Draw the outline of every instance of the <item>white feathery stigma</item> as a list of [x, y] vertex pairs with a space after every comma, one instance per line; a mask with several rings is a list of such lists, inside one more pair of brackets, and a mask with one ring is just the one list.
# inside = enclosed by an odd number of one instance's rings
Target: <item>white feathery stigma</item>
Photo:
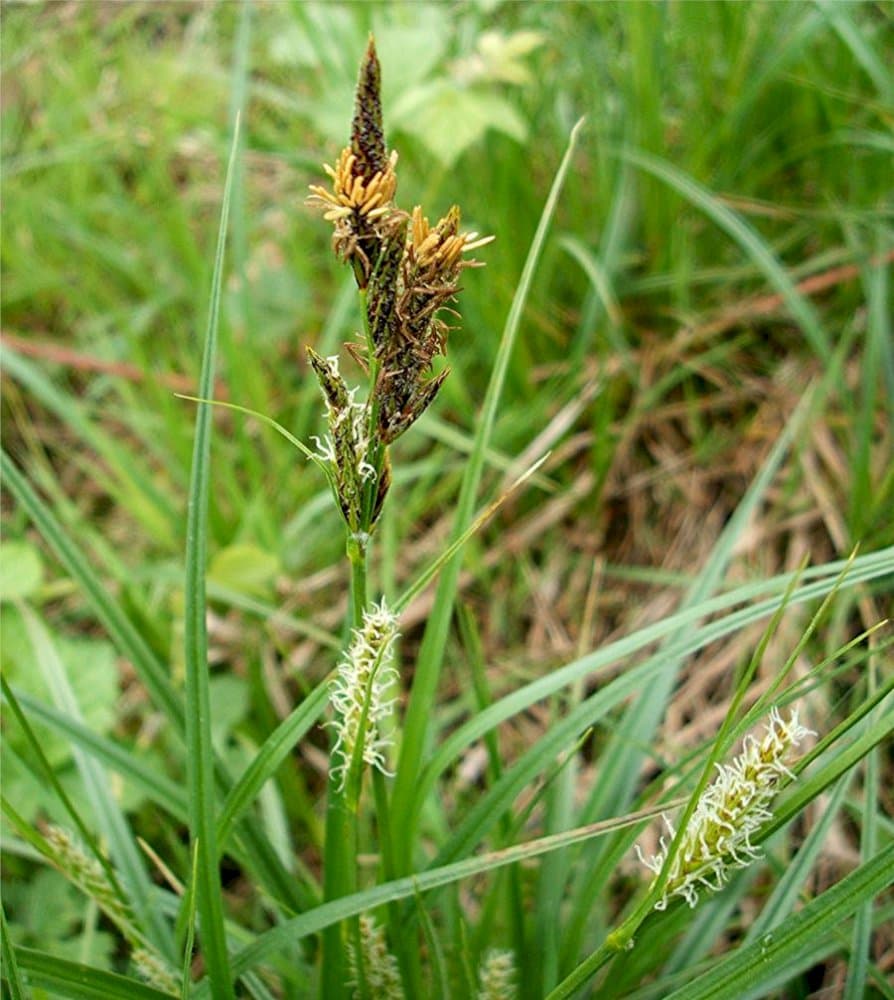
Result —
[[397, 617], [388, 609], [384, 599], [378, 605], [374, 604], [364, 613], [362, 626], [353, 630], [351, 644], [339, 666], [330, 697], [337, 716], [336, 721], [331, 723], [337, 730], [334, 752], [339, 758], [332, 771], [340, 776], [342, 788], [358, 745], [362, 740], [362, 758], [365, 763], [387, 774], [385, 752], [391, 745], [391, 738], [383, 733], [384, 724], [391, 715], [395, 699], [387, 696], [398, 676], [392, 665], [394, 641], [397, 637]]

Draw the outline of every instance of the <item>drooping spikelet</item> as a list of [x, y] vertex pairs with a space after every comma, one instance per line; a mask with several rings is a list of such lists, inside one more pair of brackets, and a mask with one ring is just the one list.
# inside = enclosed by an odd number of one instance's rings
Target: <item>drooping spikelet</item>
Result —
[[[691, 816], [678, 849], [671, 860], [667, 881], [655, 909], [665, 909], [673, 896], [681, 896], [692, 908], [696, 905], [700, 890], [719, 891], [727, 881], [732, 870], [745, 867], [761, 855], [749, 838], [773, 815], [768, 808], [782, 779], [794, 777], [786, 765], [790, 751], [812, 732], [799, 724], [797, 712], [793, 710], [787, 723], [774, 707], [762, 739], [746, 736], [741, 754], [729, 765], [717, 764], [717, 777], [705, 790]], [[641, 861], [658, 876], [667, 861], [670, 843], [676, 835], [674, 825], [664, 816], [668, 836], [659, 838], [660, 851], [647, 861], [636, 847]]]
[[398, 675], [392, 666], [393, 647], [397, 634], [397, 619], [383, 600], [364, 612], [362, 627], [353, 630], [351, 644], [340, 665], [332, 688], [331, 701], [336, 713], [336, 741], [332, 752], [338, 759], [332, 769], [334, 774], [340, 775], [342, 788], [358, 747], [362, 760], [368, 765], [387, 773], [385, 751], [391, 744], [390, 736], [383, 729], [392, 712], [395, 700], [388, 695]]

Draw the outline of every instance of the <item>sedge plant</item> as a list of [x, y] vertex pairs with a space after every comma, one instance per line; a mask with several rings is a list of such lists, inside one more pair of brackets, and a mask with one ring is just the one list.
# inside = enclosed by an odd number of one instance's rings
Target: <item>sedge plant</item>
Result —
[[[867, 823], [860, 861], [831, 887], [815, 888], [811, 877], [832, 817], [842, 810], [874, 816], [880, 749], [891, 737], [893, 679], [879, 667], [892, 647], [873, 627], [793, 679], [794, 666], [847, 589], [881, 588], [894, 567], [890, 548], [723, 591], [718, 587], [744, 526], [757, 510], [805, 418], [803, 409], [782, 434], [678, 611], [494, 697], [488, 692], [481, 648], [468, 615], [460, 621], [477, 708], [446, 731], [430, 726], [457, 586], [460, 550], [495, 505], [475, 517], [477, 497], [506, 371], [527, 295], [580, 130], [576, 127], [542, 216], [503, 333], [464, 479], [451, 542], [393, 604], [370, 586], [368, 566], [395, 488], [390, 449], [432, 405], [448, 374], [435, 368], [455, 319], [460, 278], [487, 239], [462, 231], [457, 206], [433, 224], [422, 207], [398, 208], [398, 160], [384, 140], [379, 61], [371, 40], [362, 59], [348, 144], [309, 199], [333, 227], [332, 250], [350, 270], [359, 300], [362, 331], [344, 350], [361, 375], [359, 388], [341, 373], [345, 358], [307, 351], [322, 396], [326, 428], [312, 447], [294, 442], [324, 475], [342, 522], [350, 591], [341, 650], [331, 654], [331, 673], [284, 716], [238, 773], [211, 738], [204, 568], [214, 355], [230, 188], [226, 187], [206, 343], [189, 518], [185, 687], [181, 697], [158, 654], [58, 517], [13, 462], [3, 455], [4, 484], [87, 599], [91, 611], [141, 678], [185, 763], [186, 790], [118, 742], [93, 733], [80, 715], [53, 642], [25, 604], [20, 614], [55, 696], [49, 705], [3, 680], [3, 703], [21, 735], [25, 765], [54, 791], [67, 821], [32, 825], [4, 798], [15, 850], [55, 868], [88, 901], [94, 923], [113, 928], [127, 956], [126, 974], [19, 944], [0, 915], [4, 984], [16, 1000], [32, 988], [71, 997], [322, 998], [475, 997], [497, 1000], [582, 996], [729, 997], [766, 996], [828, 955], [847, 953], [856, 968], [847, 985], [849, 999], [884, 977], [871, 942], [893, 913], [884, 896], [894, 865], [889, 825]], [[751, 664], [734, 680], [730, 709], [715, 739], [662, 762], [662, 780], [645, 781], [647, 749], [684, 659], [772, 616]], [[292, 751], [321, 720], [328, 740], [325, 821], [318, 845], [323, 878], [285, 855], [272, 810], [252, 812]], [[189, 849], [169, 837], [168, 850], [138, 840], [109, 788], [113, 771], [144, 793], [171, 829], [189, 829]], [[750, 687], [786, 609], [822, 601], [795, 650], [756, 701]], [[398, 668], [401, 612], [436, 575], [439, 587], [413, 671]], [[867, 688], [832, 729], [811, 710], [811, 696], [848, 669], [865, 670]], [[487, 774], [468, 806], [441, 808], [439, 785], [484, 740]], [[32, 721], [71, 742], [92, 815], [60, 784]], [[512, 758], [502, 759], [495, 731], [546, 703], [558, 706], [550, 725]], [[733, 212], [699, 189], [692, 196], [743, 238], [753, 235]], [[585, 745], [599, 758], [592, 789], [576, 788], [575, 762]], [[732, 917], [759, 875], [763, 910], [750, 924]], [[220, 875], [224, 858], [251, 887], [255, 910]], [[627, 161], [674, 183], [675, 177], [644, 156], [625, 153]], [[863, 799], [854, 796], [852, 777], [865, 766]], [[817, 821], [810, 808], [827, 800], [835, 806]], [[817, 320], [803, 309], [794, 313], [814, 333]], [[647, 847], [648, 826], [665, 831]], [[797, 850], [786, 834], [800, 824]]]
[[[332, 697], [334, 717], [325, 841], [324, 896], [333, 900], [355, 890], [358, 799], [366, 766], [387, 774], [388, 719], [395, 701], [389, 696], [395, 676], [390, 664], [398, 621], [383, 599], [370, 605], [367, 584], [368, 549], [392, 482], [389, 446], [412, 425], [433, 402], [449, 371], [431, 375], [433, 358], [444, 353], [449, 327], [445, 317], [458, 291], [461, 272], [477, 263], [464, 255], [491, 241], [460, 230], [460, 208], [455, 206], [433, 226], [418, 205], [409, 215], [395, 204], [397, 152], [387, 150], [383, 131], [380, 67], [372, 37], [361, 64], [349, 145], [343, 149], [335, 167], [326, 167], [332, 187], [312, 186], [311, 202], [321, 206], [334, 228], [332, 244], [336, 256], [351, 267], [359, 291], [364, 328], [361, 340], [346, 347], [368, 376], [366, 399], [358, 400], [340, 373], [338, 356], [323, 358], [308, 347], [308, 357], [325, 399], [328, 435], [316, 444], [346, 530], [346, 551], [351, 573], [351, 643], [340, 666]], [[324, 935], [323, 994], [336, 997], [345, 981], [341, 928], [334, 927]]]

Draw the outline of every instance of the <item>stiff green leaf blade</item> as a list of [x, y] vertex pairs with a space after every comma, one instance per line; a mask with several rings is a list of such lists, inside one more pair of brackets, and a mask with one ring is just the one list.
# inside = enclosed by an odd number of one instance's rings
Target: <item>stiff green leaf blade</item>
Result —
[[[107, 773], [93, 757], [75, 747], [74, 756], [86, 793], [112, 857], [129, 892], [130, 900], [140, 924], [162, 953], [169, 956], [173, 954], [173, 939], [168, 925], [151, 902], [152, 884], [140, 852], [121, 808], [113, 794]], [[58, 709], [75, 721], [82, 722], [81, 710], [71, 686], [64, 666], [48, 632], [36, 615], [26, 604], [20, 607], [39, 664]]]
[[[206, 582], [208, 501], [210, 486], [211, 407], [202, 402], [198, 407], [187, 515], [184, 640], [186, 731], [191, 841], [197, 845], [196, 887], [197, 910], [200, 918], [200, 939], [208, 976], [216, 995], [225, 999], [234, 997], [227, 947], [216, 836], [214, 759], [212, 740], [206, 622]], [[238, 147], [239, 124], [237, 119], [230, 154], [223, 197], [200, 379], [200, 396], [208, 398], [212, 395], [228, 220]]]
[[24, 1000], [25, 995], [18, 967], [15, 951], [10, 940], [4, 911], [0, 906], [0, 960], [2, 960], [2, 968], [3, 976], [8, 984], [11, 1000]]
[[[410, 817], [414, 814], [413, 803], [418, 793], [417, 780], [424, 756], [428, 726], [433, 706], [452, 614], [462, 560], [458, 553], [444, 568], [439, 582], [433, 611], [425, 630], [405, 720], [393, 798], [394, 815]], [[523, 311], [559, 197], [571, 165], [575, 145], [583, 124], [582, 118], [572, 130], [566, 151], [555, 177], [530, 248], [504, 328], [479, 420], [473, 449], [463, 478], [451, 541], [458, 539], [468, 528], [473, 518], [475, 502], [512, 351], [517, 337]], [[409, 848], [413, 835], [412, 822], [405, 826], [403, 849], [397, 854], [408, 862], [412, 854]]]
[[711, 191], [664, 160], [643, 152], [628, 150], [620, 153], [624, 159], [661, 180], [702, 211], [742, 247], [780, 295], [819, 359], [828, 363], [832, 357], [830, 338], [824, 329], [813, 306], [798, 290], [784, 267], [756, 230], [739, 215], [726, 206]]
[[739, 949], [707, 973], [673, 992], [666, 1000], [746, 1000], [765, 996], [808, 967], [815, 959], [809, 946], [819, 939], [828, 939], [828, 955], [842, 947], [838, 935], [841, 925], [868, 901], [890, 885], [894, 871], [894, 843], [819, 896], [773, 931], [763, 935], [756, 941]]
[[329, 685], [324, 682], [302, 701], [265, 741], [244, 773], [231, 789], [219, 817], [217, 833], [219, 851], [224, 848], [235, 824], [254, 800], [263, 786], [276, 770], [295, 745], [317, 721], [328, 703], [329, 697]]
[[15, 954], [19, 969], [30, 985], [51, 991], [55, 995], [77, 1000], [170, 1000], [171, 995], [151, 987], [137, 980], [60, 958], [45, 952], [23, 947], [16, 947]]

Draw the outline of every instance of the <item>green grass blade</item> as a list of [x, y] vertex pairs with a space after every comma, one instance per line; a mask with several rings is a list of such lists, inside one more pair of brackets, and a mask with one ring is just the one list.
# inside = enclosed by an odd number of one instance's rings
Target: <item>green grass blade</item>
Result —
[[[187, 516], [184, 641], [187, 773], [189, 793], [191, 841], [197, 845], [197, 907], [200, 918], [200, 939], [208, 976], [217, 997], [234, 998], [227, 948], [216, 836], [214, 762], [211, 735], [209, 672], [207, 653], [205, 570], [207, 554], [207, 527], [210, 478], [211, 406], [200, 402], [197, 413], [192, 469]], [[199, 395], [207, 399], [212, 395], [229, 209], [238, 145], [239, 126], [236, 122], [225, 182], [202, 362]]]
[[825, 844], [826, 835], [834, 822], [839, 819], [839, 811], [850, 784], [850, 774], [841, 779], [839, 786], [824, 806], [820, 818], [798, 850], [796, 856], [788, 861], [786, 867], [756, 919], [751, 924], [742, 943], [749, 944], [776, 928], [793, 910], [817, 860]]
[[[593, 819], [620, 809], [631, 799], [643, 758], [664, 713], [684, 657], [671, 657], [669, 650], [691, 625], [684, 625], [678, 633], [671, 632], [665, 640], [666, 670], [643, 690], [614, 732], [605, 753], [596, 788], [587, 808], [586, 818]], [[684, 597], [681, 608], [685, 610], [706, 601], [720, 584], [731, 559], [734, 548], [779, 468], [809, 408], [805, 401], [779, 439], [715, 544], [707, 561]]]
[[1, 905], [0, 907], [0, 966], [4, 980], [8, 984], [10, 1000], [25, 1000], [25, 994], [19, 971], [14, 948], [10, 939], [5, 914]]
[[[873, 900], [868, 900], [857, 912], [852, 935], [850, 959], [843, 1000], [861, 1000], [870, 960], [873, 925]], [[879, 778], [879, 753], [875, 749], [867, 755], [861, 835], [861, 860], [865, 863], [875, 854], [878, 844], [878, 817], [880, 798], [882, 790]]]
[[185, 722], [183, 708], [163, 666], [118, 604], [113, 599], [86, 556], [74, 542], [50, 510], [41, 500], [6, 453], [0, 454], [0, 469], [4, 483], [34, 523], [70, 575], [80, 586], [98, 619], [121, 652], [129, 658], [156, 704], [165, 711], [178, 733], [183, 733]]
[[76, 434], [100, 457], [111, 472], [103, 477], [114, 500], [129, 510], [154, 537], [161, 541], [176, 537], [178, 529], [178, 515], [170, 498], [161, 492], [158, 486], [158, 477], [154, 477], [145, 469], [134, 451], [116, 440], [88, 415], [82, 402], [59, 389], [35, 364], [11, 350], [5, 350], [3, 358], [3, 371], [14, 378]]
[[255, 755], [250, 765], [232, 788], [224, 804], [218, 819], [217, 837], [219, 850], [223, 850], [235, 824], [257, 796], [265, 783], [274, 773], [296, 744], [318, 720], [328, 703], [330, 693], [328, 683], [324, 681], [293, 710], [264, 742]]
[[27, 975], [28, 982], [34, 987], [48, 990], [54, 995], [77, 1000], [170, 1000], [171, 995], [148, 986], [137, 980], [63, 959], [46, 952], [16, 946], [15, 953], [19, 969]]
[[[0, 675], [0, 683], [2, 687], [3, 699], [12, 711], [39, 765], [39, 768], [29, 768], [39, 782], [44, 782], [51, 787], [66, 811], [74, 827], [98, 862], [102, 865], [110, 882], [120, 890], [115, 874], [104, 857], [89, 828], [60, 781], [53, 766], [47, 758], [40, 741], [30, 724], [15, 693], [8, 685], [5, 676]], [[22, 766], [28, 766], [24, 760]], [[126, 902], [122, 895], [122, 902]]]
[[119, 774], [180, 822], [187, 822], [187, 799], [184, 790], [153, 767], [147, 765], [124, 747], [95, 733], [68, 715], [13, 689], [13, 694], [27, 713], [68, 738], [73, 745], [80, 748], [106, 767]]
[[[164, 667], [122, 609], [110, 596], [108, 590], [84, 554], [5, 452], [0, 452], [0, 470], [4, 484], [21, 505], [71, 576], [79, 585], [98, 620], [123, 654], [128, 657], [155, 702], [169, 718], [177, 735], [182, 736], [185, 729], [184, 709]], [[285, 900], [292, 909], [301, 908], [303, 900], [293, 877], [283, 868], [262, 830], [249, 823], [240, 831], [254, 870], [273, 898]], [[225, 793], [232, 785], [224, 764], [217, 762], [217, 784]]]
[[863, 905], [889, 886], [894, 865], [894, 844], [889, 846], [811, 902], [782, 925], [753, 943], [742, 947], [706, 973], [670, 995], [666, 1000], [746, 1000], [765, 996], [814, 962], [815, 957], [807, 946], [816, 941], [828, 939], [828, 955], [841, 948], [837, 934], [841, 924], [852, 916]]
[[832, 3], [827, 0], [815, 0], [818, 7], [858, 63], [870, 78], [878, 91], [881, 99], [887, 102], [894, 101], [894, 77], [890, 74], [886, 64], [886, 58], [890, 60], [890, 51], [884, 56], [880, 56], [872, 46], [868, 32], [856, 24], [851, 15], [848, 5]]
[[[412, 824], [405, 819], [412, 816], [417, 779], [425, 753], [425, 744], [452, 613], [461, 565], [460, 557], [456, 556], [444, 569], [440, 578], [433, 611], [425, 630], [404, 723], [393, 797], [393, 814], [404, 818], [403, 841], [396, 852], [406, 865], [411, 860]], [[464, 474], [453, 528], [452, 541], [462, 535], [471, 522], [487, 450], [491, 437], [511, 355], [534, 275], [563, 185], [569, 171], [576, 142], [583, 123], [582, 119], [574, 127], [538, 224], [505, 325], [477, 426], [474, 447]]]
[[[525, 842], [500, 851], [474, 857], [434, 870], [386, 882], [369, 889], [322, 904], [265, 932], [233, 957], [233, 969], [241, 976], [281, 949], [292, 947], [296, 941], [334, 924], [391, 902], [402, 900], [488, 872], [547, 854], [658, 816], [665, 807], [661, 806], [604, 822]], [[210, 985], [205, 980], [196, 992], [196, 1000], [210, 995]]]
[[780, 295], [819, 359], [824, 362], [830, 362], [832, 355], [831, 343], [812, 304], [798, 291], [786, 270], [755, 229], [739, 215], [726, 206], [708, 189], [665, 161], [649, 154], [626, 149], [619, 154], [626, 160], [662, 181], [703, 212], [741, 246]]
[[[831, 760], [823, 769], [799, 782], [790, 796], [775, 808], [774, 816], [753, 840], [756, 844], [766, 839], [794, 818], [806, 805], [837, 780], [877, 746], [890, 739], [894, 726], [894, 716], [890, 712], [872, 725], [861, 737], [843, 749], [839, 747], [835, 750]], [[890, 694], [894, 682], [893, 678], [887, 689]]]
[[[769, 586], [783, 593], [792, 576], [786, 575], [760, 585], [748, 584], [731, 592], [675, 614], [568, 664], [502, 698], [462, 725], [442, 743], [420, 776], [420, 799], [430, 790], [439, 774], [456, 760], [466, 748], [499, 724], [579, 680], [596, 678], [602, 670], [675, 632], [685, 635], [677, 649], [656, 655], [602, 689], [604, 696], [623, 699], [639, 684], [651, 683], [653, 672], [660, 670], [668, 655], [688, 655], [708, 644], [763, 619], [777, 611], [782, 595], [759, 601], [755, 598]], [[843, 586], [849, 587], [863, 581], [866, 573], [873, 579], [883, 578], [894, 571], [894, 552], [893, 548], [856, 559]], [[789, 605], [825, 596], [838, 585], [843, 562], [805, 571], [805, 577], [816, 574], [817, 569], [833, 571], [829, 576], [802, 586], [789, 596]], [[699, 627], [698, 620], [722, 611], [730, 612], [720, 619]], [[742, 602], [752, 602], [740, 610], [728, 611]], [[632, 675], [635, 683], [629, 687], [626, 679]]]
[[[150, 899], [153, 887], [145, 866], [143, 857], [132, 835], [125, 817], [112, 792], [108, 775], [93, 757], [73, 746], [73, 756], [87, 796], [117, 869], [127, 889], [129, 900], [139, 925], [163, 955], [171, 957], [173, 953], [173, 939], [169, 927]], [[78, 722], [83, 722], [80, 708], [68, 679], [65, 668], [46, 629], [27, 605], [19, 606], [35, 656], [58, 710]]]

